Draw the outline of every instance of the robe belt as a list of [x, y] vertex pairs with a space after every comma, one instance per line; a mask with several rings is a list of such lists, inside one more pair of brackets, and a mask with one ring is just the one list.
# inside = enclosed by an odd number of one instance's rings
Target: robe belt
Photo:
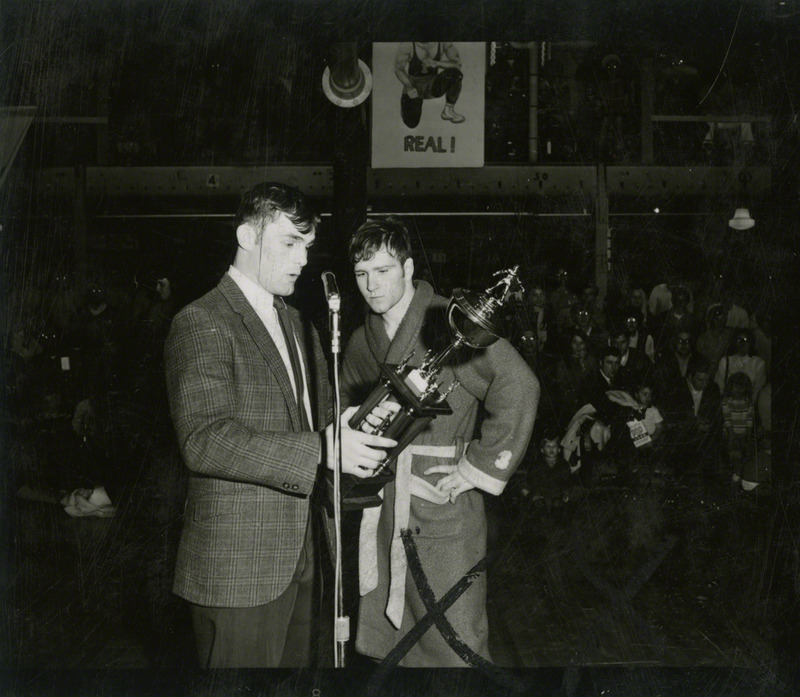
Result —
[[[453, 459], [460, 456], [465, 448], [459, 448], [455, 445], [440, 446], [410, 445], [399, 454], [396, 467], [395, 488], [394, 523], [389, 557], [390, 581], [386, 615], [397, 629], [401, 626], [405, 602], [405, 585], [407, 569], [407, 562], [400, 532], [408, 527], [411, 494], [435, 504], [449, 503], [449, 495], [440, 492], [426, 480], [411, 473], [411, 464], [413, 455]], [[382, 506], [364, 509], [359, 538], [359, 591], [362, 596], [375, 589], [378, 583], [377, 536], [378, 523]]]

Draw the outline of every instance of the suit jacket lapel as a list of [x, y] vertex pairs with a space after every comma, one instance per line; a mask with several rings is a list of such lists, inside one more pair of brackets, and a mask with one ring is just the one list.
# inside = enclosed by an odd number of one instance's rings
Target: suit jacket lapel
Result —
[[266, 362], [269, 369], [276, 379], [287, 406], [294, 429], [299, 432], [302, 428], [300, 416], [296, 399], [285, 364], [273, 340], [265, 326], [236, 283], [226, 274], [222, 279], [218, 287], [236, 312], [241, 316], [244, 325]]

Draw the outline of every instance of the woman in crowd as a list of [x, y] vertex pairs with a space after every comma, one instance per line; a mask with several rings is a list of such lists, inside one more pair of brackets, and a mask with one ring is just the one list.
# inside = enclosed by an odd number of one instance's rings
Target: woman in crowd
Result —
[[753, 354], [753, 340], [751, 334], [748, 330], [740, 329], [734, 335], [731, 347], [727, 355], [720, 359], [715, 377], [715, 381], [724, 395], [729, 377], [736, 373], [741, 372], [747, 375], [751, 384], [751, 401], [755, 402], [759, 392], [763, 388], [767, 381], [766, 365], [763, 359]]
[[556, 366], [556, 383], [559, 395], [560, 415], [562, 423], [567, 423], [575, 412], [582, 406], [581, 387], [586, 378], [598, 370], [597, 360], [589, 354], [586, 340], [583, 333], [574, 328], [567, 336], [568, 341], [564, 354]]

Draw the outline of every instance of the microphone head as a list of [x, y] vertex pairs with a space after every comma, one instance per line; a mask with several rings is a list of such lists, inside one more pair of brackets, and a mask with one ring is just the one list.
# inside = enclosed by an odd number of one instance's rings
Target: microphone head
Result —
[[322, 272], [321, 277], [323, 284], [326, 297], [329, 300], [334, 297], [339, 297], [338, 287], [336, 282], [335, 275], [330, 271], [329, 270]]

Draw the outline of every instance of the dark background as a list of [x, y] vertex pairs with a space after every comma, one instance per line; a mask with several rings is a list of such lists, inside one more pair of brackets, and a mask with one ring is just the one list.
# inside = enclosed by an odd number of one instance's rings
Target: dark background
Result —
[[[37, 106], [36, 116], [0, 195], [1, 324], [6, 341], [20, 322], [32, 336], [49, 328], [63, 303], [80, 305], [93, 282], [122, 306], [164, 274], [171, 278], [181, 304], [212, 288], [232, 257], [232, 220], [242, 176], [226, 190], [159, 191], [147, 171], [130, 169], [121, 179], [123, 192], [90, 190], [84, 201], [49, 186], [41, 174], [57, 166], [78, 179], [91, 167], [318, 167], [321, 179], [334, 166], [333, 199], [327, 184], [313, 194], [325, 215], [317, 252], [298, 289], [296, 302], [325, 326], [319, 271], [333, 267], [350, 302], [344, 317], [345, 333], [358, 323], [360, 309], [343, 252], [348, 220], [367, 211], [405, 213], [415, 243], [418, 274], [424, 270], [443, 294], [459, 286], [482, 287], [493, 271], [519, 262], [525, 282], [552, 286], [555, 268], [566, 265], [578, 285], [595, 277], [595, 198], [583, 191], [526, 196], [502, 191], [495, 180], [476, 178], [467, 195], [453, 196], [426, 190], [425, 171], [403, 195], [366, 195], [370, 103], [343, 114], [322, 94], [321, 79], [331, 42], [355, 40], [360, 58], [371, 63], [371, 42], [437, 38], [494, 42], [495, 62], [487, 71], [487, 165], [518, 166], [527, 164], [528, 50], [519, 42], [544, 41], [548, 58], [539, 75], [540, 124], [541, 166], [640, 166], [642, 161], [642, 66], [653, 66], [656, 114], [769, 115], [770, 124], [755, 123], [752, 148], [729, 136], [706, 149], [703, 123], [658, 123], [653, 132], [653, 165], [680, 168], [679, 185], [609, 192], [608, 211], [612, 243], [608, 282], [611, 290], [626, 277], [648, 289], [672, 273], [693, 284], [716, 274], [755, 312], [771, 311], [774, 317], [775, 476], [782, 490], [771, 537], [782, 541], [782, 563], [764, 573], [775, 583], [789, 586], [781, 613], [797, 622], [797, 515], [796, 376], [800, 53], [800, 3], [796, 0], [620, 2], [574, 1], [421, 2], [142, 0], [7, 0], [0, 9], [0, 106]], [[156, 360], [143, 365], [133, 335], [122, 338], [126, 385], [139, 384], [137, 397], [124, 397], [116, 413], [130, 478], [123, 483], [147, 493], [122, 521], [138, 545], [117, 549], [118, 588], [89, 580], [66, 605], [92, 610], [106, 592], [145, 599], [121, 621], [140, 625], [144, 635], [164, 610], [174, 637], [155, 636], [153, 645], [182, 665], [179, 612], [169, 600], [169, 556], [175, 542], [175, 507], [181, 484], [170, 436], [159, 430], [165, 417]], [[40, 668], [96, 668], [103, 658], [53, 657], [74, 629], [68, 609], [60, 620], [32, 589], [58, 586], [55, 575], [72, 556], [59, 557], [47, 540], [102, 549], [53, 518], [52, 527], [25, 529], [41, 519], [14, 499], [22, 451], [14, 447], [16, 414], [6, 392], [3, 440], [5, 560], [3, 669], [33, 671], [42, 694], [68, 694], [62, 678], [43, 684]], [[618, 54], [630, 104], [614, 145], [598, 141], [598, 125], [603, 119], [601, 61], [608, 54]], [[755, 194], [739, 177], [709, 192], [697, 168], [769, 168], [770, 187]], [[758, 222], [753, 230], [737, 234], [726, 227], [735, 207], [747, 205]], [[15, 555], [26, 542], [46, 561], [31, 572]], [[108, 117], [104, 123], [53, 123], [53, 117]], [[124, 692], [127, 682], [110, 670], [110, 690]], [[103, 561], [83, 556], [89, 570]], [[22, 694], [25, 680], [11, 682]]]

